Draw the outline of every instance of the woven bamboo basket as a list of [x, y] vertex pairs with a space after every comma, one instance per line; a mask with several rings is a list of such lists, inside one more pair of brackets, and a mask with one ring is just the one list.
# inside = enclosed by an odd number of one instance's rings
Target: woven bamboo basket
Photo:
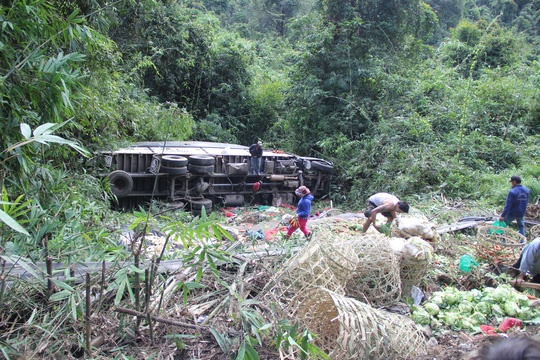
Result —
[[294, 297], [303, 297], [307, 289], [316, 286], [325, 287], [337, 293], [344, 293], [343, 289], [350, 273], [355, 269], [358, 259], [354, 253], [345, 251], [347, 242], [334, 242], [334, 238], [330, 232], [317, 232], [317, 239], [308, 243], [294, 256], [287, 261], [271, 280], [261, 293], [266, 298], [270, 297], [272, 301], [282, 304], [285, 310]]
[[386, 306], [391, 305], [399, 301], [401, 297], [401, 284], [399, 260], [390, 245], [388, 238], [381, 234], [365, 234], [350, 242], [348, 250], [355, 252], [359, 259], [355, 269], [351, 272], [346, 284], [345, 289], [346, 295], [368, 303], [374, 306]]
[[418, 355], [425, 354], [427, 346], [424, 336], [418, 331], [414, 322], [407, 317], [382, 310], [374, 309], [369, 305], [322, 288], [312, 288], [301, 302], [296, 305], [295, 318], [313, 333], [317, 334], [316, 344], [333, 359], [411, 359]]
[[532, 226], [529, 231], [533, 239], [539, 237], [540, 237], [540, 224], [538, 224], [533, 226]]
[[520, 253], [522, 248], [526, 245], [527, 241], [526, 237], [515, 231], [508, 228], [488, 225], [478, 226], [477, 233], [477, 238], [476, 251], [479, 258], [494, 263], [514, 261], [516, 260]]
[[431, 260], [415, 260], [404, 258], [402, 258], [400, 262], [400, 270], [401, 286], [402, 294], [411, 297], [411, 292], [412, 286], [421, 287], [421, 282], [425, 277], [431, 264]]

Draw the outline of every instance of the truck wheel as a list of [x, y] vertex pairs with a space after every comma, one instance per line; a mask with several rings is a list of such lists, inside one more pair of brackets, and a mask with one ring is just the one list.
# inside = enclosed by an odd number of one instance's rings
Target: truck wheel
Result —
[[211, 156], [203, 155], [191, 155], [188, 160], [189, 164], [205, 166], [206, 165], [214, 165], [215, 163], [215, 158]]
[[186, 166], [180, 167], [173, 167], [161, 166], [161, 171], [167, 173], [171, 175], [182, 175], [187, 173], [188, 171], [188, 170]]
[[189, 164], [187, 167], [188, 170], [193, 173], [198, 174], [203, 174], [210, 173], [214, 172], [215, 168], [215, 166], [213, 165], [195, 165]]
[[212, 208], [212, 200], [208, 199], [203, 199], [201, 200], [191, 200], [191, 207], [192, 213], [195, 217], [196, 216], [200, 215], [202, 208], [205, 208], [206, 213], [208, 214], [211, 212]]
[[311, 166], [312, 169], [321, 171], [322, 172], [327, 173], [331, 173], [333, 170], [333, 165], [325, 163], [318, 161], [312, 161]]
[[183, 167], [187, 166], [188, 162], [187, 158], [183, 156], [173, 155], [164, 155], [161, 160], [163, 166], [171, 168], [174, 167]]
[[134, 184], [131, 176], [126, 172], [122, 170], [115, 170], [109, 174], [109, 181], [111, 189], [111, 192], [119, 198], [127, 196], [133, 189]]

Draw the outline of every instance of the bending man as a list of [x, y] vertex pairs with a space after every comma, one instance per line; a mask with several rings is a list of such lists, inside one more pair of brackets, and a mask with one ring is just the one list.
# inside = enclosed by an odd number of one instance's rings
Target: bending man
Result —
[[371, 224], [372, 222], [375, 229], [379, 230], [376, 224], [376, 216], [380, 213], [387, 218], [387, 224], [391, 223], [397, 216], [396, 213], [408, 213], [409, 209], [409, 206], [407, 202], [401, 201], [394, 195], [387, 193], [376, 193], [369, 197], [364, 214], [367, 218], [363, 226], [363, 232], [366, 232]]

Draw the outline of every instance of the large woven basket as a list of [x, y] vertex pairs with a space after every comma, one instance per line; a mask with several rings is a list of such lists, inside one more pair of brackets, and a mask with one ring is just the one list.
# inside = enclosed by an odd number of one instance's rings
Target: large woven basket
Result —
[[296, 304], [295, 318], [309, 330], [317, 335], [316, 344], [333, 359], [410, 359], [426, 353], [426, 340], [417, 328], [414, 322], [405, 316], [373, 308], [369, 305], [322, 288], [312, 288], [300, 302]]
[[386, 306], [391, 305], [399, 301], [401, 297], [401, 284], [399, 259], [394, 252], [387, 237], [381, 234], [365, 234], [349, 242], [349, 251], [355, 252], [359, 259], [355, 269], [350, 274], [345, 287], [345, 294], [358, 300], [366, 302], [374, 306]]
[[284, 263], [280, 271], [274, 276], [260, 294], [281, 305], [286, 310], [293, 298], [303, 297], [307, 289], [317, 286], [323, 287], [338, 293], [344, 293], [343, 289], [350, 274], [356, 267], [358, 259], [352, 252], [343, 251], [346, 246], [343, 242], [333, 243], [334, 239], [324, 232], [318, 232], [317, 239], [308, 243], [294, 256]]
[[519, 255], [521, 250], [527, 243], [527, 238], [515, 231], [508, 228], [489, 225], [483, 225], [478, 227], [477, 232], [477, 240], [476, 249], [478, 257], [493, 263], [515, 261]]

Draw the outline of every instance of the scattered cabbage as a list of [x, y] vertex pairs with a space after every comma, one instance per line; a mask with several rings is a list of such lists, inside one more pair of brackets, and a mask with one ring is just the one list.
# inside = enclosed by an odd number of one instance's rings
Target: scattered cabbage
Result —
[[447, 305], [452, 306], [452, 305], [460, 303], [461, 299], [461, 295], [460, 292], [453, 288], [449, 291], [445, 291], [442, 296], [443, 300]]
[[435, 316], [439, 314], [440, 309], [438, 305], [432, 302], [424, 304], [425, 311], [426, 310], [431, 316]]
[[517, 314], [519, 310], [518, 304], [512, 301], [506, 301], [502, 306], [503, 309], [505, 314], [511, 317], [515, 317]]
[[411, 316], [412, 320], [419, 324], [424, 325], [429, 325], [431, 322], [431, 318], [429, 313], [421, 307], [416, 307], [418, 308], [415, 308]]
[[497, 318], [504, 317], [505, 315], [505, 314], [502, 308], [497, 304], [492, 304], [491, 309], [493, 316], [495, 316]]
[[470, 331], [478, 331], [479, 325], [490, 323], [494, 317], [499, 321], [505, 317], [514, 317], [524, 320], [531, 320], [540, 315], [540, 309], [530, 307], [530, 302], [527, 296], [518, 292], [508, 285], [502, 285], [497, 288], [486, 287], [482, 291], [475, 289], [468, 291], [460, 291], [450, 286], [441, 291], [434, 292], [430, 300], [421, 306], [414, 306], [411, 318], [416, 322], [423, 325], [430, 325], [434, 329], [444, 326]]
[[459, 313], [450, 311], [446, 311], [448, 312], [445, 312], [442, 319], [445, 324], [451, 327], [456, 327], [460, 324], [458, 324], [459, 318]]
[[530, 320], [533, 318], [533, 311], [528, 307], [522, 307], [524, 308], [519, 308], [516, 316], [517, 318], [525, 321]]
[[482, 301], [475, 304], [474, 309], [475, 307], [475, 312], [477, 312], [487, 315], [485, 316], [490, 316], [491, 314], [491, 306], [489, 302]]
[[503, 303], [512, 297], [512, 295], [513, 289], [511, 288], [507, 285], [502, 285], [497, 288], [493, 290], [492, 295], [494, 300], [499, 303]]
[[445, 308], [446, 306], [446, 305], [443, 300], [442, 295], [442, 293], [438, 292], [436, 292], [430, 300], [430, 303], [432, 303], [436, 305], [440, 308]]
[[473, 326], [477, 326], [488, 323], [487, 322], [487, 318], [485, 314], [478, 312], [476, 312], [472, 314], [469, 320], [470, 320], [470, 322]]
[[516, 293], [514, 297], [514, 300], [516, 300], [519, 306], [519, 307], [523, 308], [524, 307], [529, 307], [530, 303], [530, 302], [528, 298], [525, 294], [520, 293]]
[[474, 308], [472, 303], [468, 301], [464, 300], [458, 305], [458, 309], [461, 314], [469, 314], [473, 312]]

